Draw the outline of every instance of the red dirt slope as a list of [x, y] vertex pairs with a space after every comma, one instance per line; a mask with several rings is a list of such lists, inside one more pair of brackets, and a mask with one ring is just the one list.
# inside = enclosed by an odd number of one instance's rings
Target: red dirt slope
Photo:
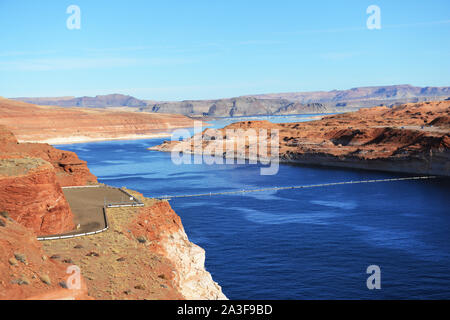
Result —
[[50, 259], [43, 251], [40, 244], [36, 239], [36, 235], [28, 229], [22, 226], [4, 214], [0, 214], [0, 300], [11, 299], [46, 299], [50, 298], [55, 299], [91, 299], [87, 294], [87, 289], [83, 278], [81, 277], [81, 288], [77, 290], [73, 289], [67, 289], [67, 280], [70, 275], [66, 273], [67, 266], [57, 261]]

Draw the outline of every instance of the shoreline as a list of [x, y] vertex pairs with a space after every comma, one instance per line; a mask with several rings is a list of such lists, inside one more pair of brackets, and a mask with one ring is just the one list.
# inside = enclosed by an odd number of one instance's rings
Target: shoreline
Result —
[[[169, 138], [172, 136], [172, 132], [165, 132], [160, 132], [149, 134], [133, 134], [114, 137], [111, 136], [107, 137], [93, 137], [81, 135], [41, 139], [24, 139], [18, 138], [19, 143], [46, 143], [52, 145], [65, 145], [81, 143], [98, 142], [106, 141], [127, 140], [138, 140], [160, 138]], [[316, 115], [312, 114], [311, 116], [302, 118], [308, 120], [303, 122], [319, 120], [330, 114], [326, 114]], [[238, 122], [247, 121], [246, 119], [267, 117], [266, 116], [249, 116], [235, 117], [240, 118]], [[211, 128], [213, 125], [204, 120], [195, 120], [198, 121], [202, 121], [203, 124], [202, 129]], [[228, 117], [218, 117], [210, 120], [211, 121], [227, 119], [233, 119]], [[302, 114], [291, 114], [287, 115], [279, 115], [279, 117], [294, 116], [302, 116]], [[194, 127], [174, 127], [173, 129], [189, 129]]]
[[19, 143], [46, 143], [52, 145], [65, 145], [81, 143], [98, 142], [106, 141], [125, 140], [138, 140], [160, 138], [164, 138], [169, 137], [173, 134], [165, 131], [160, 133], [148, 134], [137, 134], [127, 135], [116, 137], [98, 137], [78, 136], [62, 137], [38, 140], [18, 139]]
[[[234, 161], [243, 160], [247, 161], [252, 160], [256, 160], [260, 163], [266, 161], [268, 161], [280, 164], [303, 165], [317, 167], [358, 170], [376, 171], [403, 174], [414, 174], [443, 177], [449, 177], [445, 170], [431, 171], [423, 168], [417, 158], [381, 159], [367, 160], [352, 158], [341, 158], [330, 155], [317, 155], [311, 154], [309, 155], [303, 155], [299, 158], [291, 158], [284, 156], [275, 159], [263, 158], [259, 158], [239, 157], [233, 156], [227, 157], [225, 156], [221, 159], [233, 159]], [[159, 148], [159, 145], [147, 148], [148, 151], [164, 152], [169, 153], [173, 150], [166, 150]], [[197, 155], [209, 157], [215, 157], [210, 155], [205, 155], [203, 152], [199, 153], [191, 152], [186, 149], [182, 152], [192, 156]]]

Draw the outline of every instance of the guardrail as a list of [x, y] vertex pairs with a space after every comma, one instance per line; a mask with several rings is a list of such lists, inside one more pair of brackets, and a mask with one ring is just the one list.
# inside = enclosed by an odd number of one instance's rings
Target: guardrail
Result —
[[137, 202], [135, 203], [110, 203], [105, 206], [108, 208], [125, 207], [140, 207], [144, 206], [144, 203]]
[[102, 185], [87, 185], [85, 186], [65, 186], [60, 188], [64, 189], [79, 188], [90, 188], [101, 187], [105, 187]]
[[39, 241], [54, 240], [62, 239], [66, 239], [91, 235], [101, 233], [109, 229], [109, 224], [106, 212], [106, 207], [104, 206], [102, 210], [103, 210], [103, 215], [105, 224], [105, 228], [98, 230], [90, 232], [80, 233], [68, 235], [50, 236], [37, 237], [38, 242]]

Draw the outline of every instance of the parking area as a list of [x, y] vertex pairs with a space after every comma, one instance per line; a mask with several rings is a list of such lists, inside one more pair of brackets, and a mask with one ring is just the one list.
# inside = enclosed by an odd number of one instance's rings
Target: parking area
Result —
[[68, 236], [81, 235], [88, 233], [103, 231], [108, 227], [106, 212], [104, 212], [104, 207], [142, 206], [143, 204], [121, 189], [102, 185], [102, 186], [71, 187], [63, 188], [64, 194], [69, 204], [74, 216], [74, 224], [79, 227], [77, 229], [59, 236]]

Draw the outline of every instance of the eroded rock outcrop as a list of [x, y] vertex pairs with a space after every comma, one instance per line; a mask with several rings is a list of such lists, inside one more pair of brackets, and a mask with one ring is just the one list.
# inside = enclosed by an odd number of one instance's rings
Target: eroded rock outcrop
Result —
[[18, 159], [0, 159], [0, 211], [8, 212], [11, 218], [40, 235], [47, 234], [57, 234], [72, 230], [74, 229], [73, 216], [69, 206], [58, 182], [57, 181], [55, 171], [51, 164], [39, 158], [20, 158]]
[[96, 177], [91, 174], [84, 161], [79, 160], [75, 153], [58, 150], [47, 144], [18, 143], [14, 135], [4, 126], [0, 126], [0, 175], [0, 209], [9, 213], [12, 218], [40, 235], [60, 234], [74, 229], [73, 215], [60, 186], [73, 185], [83, 185], [97, 182]]
[[89, 170], [85, 161], [79, 159], [75, 152], [60, 150], [55, 148], [48, 144], [34, 143], [18, 143], [18, 142], [15, 136], [7, 127], [0, 125], [0, 159], [16, 159], [25, 157], [40, 158], [52, 164], [55, 170], [58, 182], [63, 186], [76, 186], [97, 183], [97, 179]]
[[[226, 150], [226, 142], [237, 145], [237, 138], [227, 135], [227, 130], [235, 131], [242, 130], [241, 136], [248, 130], [258, 133], [261, 128], [267, 130], [269, 135], [265, 136], [270, 146], [275, 130], [279, 131], [279, 155], [272, 156], [282, 162], [290, 162], [319, 165], [334, 166], [424, 174], [450, 175], [450, 135], [448, 127], [448, 118], [450, 114], [450, 101], [441, 101], [402, 105], [397, 107], [375, 107], [348, 113], [329, 116], [317, 121], [294, 123], [274, 124], [267, 121], [249, 121], [232, 124], [220, 130], [207, 129], [186, 141], [166, 141], [161, 145], [149, 148], [150, 150], [173, 151], [184, 153], [202, 153], [217, 154], [215, 150]], [[269, 147], [267, 151], [258, 149], [253, 154], [247, 139], [241, 152], [243, 158], [271, 156]], [[202, 147], [195, 151], [196, 144]]]
[[[180, 292], [186, 299], [226, 299], [226, 296], [222, 293], [221, 288], [212, 278], [210, 273], [205, 270], [205, 250], [189, 241], [182, 224], [180, 218], [172, 209], [167, 201], [159, 201], [150, 206], [142, 208], [137, 216], [130, 224], [129, 228], [134, 236], [139, 239], [144, 239], [149, 242], [149, 249], [153, 252], [163, 255], [170, 260], [174, 267], [175, 276], [173, 281]], [[151, 223], [158, 220], [157, 224]]]

